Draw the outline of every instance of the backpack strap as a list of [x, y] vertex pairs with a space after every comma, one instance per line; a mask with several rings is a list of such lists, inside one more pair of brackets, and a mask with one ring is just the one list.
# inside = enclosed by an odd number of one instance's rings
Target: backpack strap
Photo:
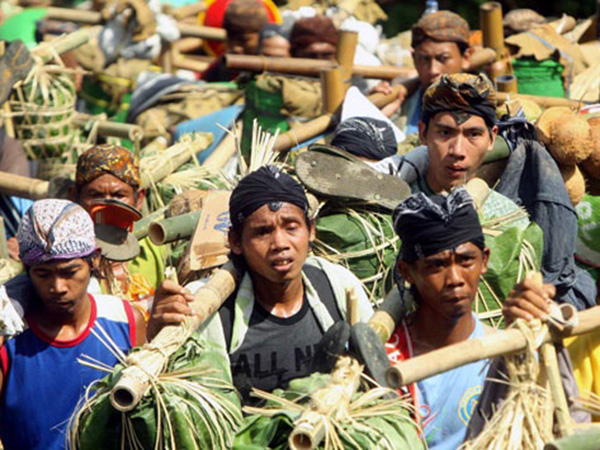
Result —
[[[326, 307], [331, 317], [335, 323], [343, 319], [341, 312], [338, 306], [332, 286], [324, 271], [320, 268], [307, 264], [302, 267], [304, 272], [317, 292], [321, 301]], [[238, 294], [237, 289], [224, 303], [219, 312], [225, 339], [227, 352], [229, 351], [231, 345], [234, 317], [235, 300]]]
[[317, 292], [321, 301], [326, 307], [334, 323], [344, 319], [343, 317], [337, 303], [332, 285], [329, 279], [323, 270], [323, 269], [307, 264], [303, 268], [304, 272]]
[[232, 337], [232, 331], [234, 318], [234, 314], [235, 300], [237, 296], [238, 290], [236, 289], [227, 299], [219, 310], [219, 314], [223, 330], [226, 346], [226, 351], [229, 355], [229, 350], [231, 345]]

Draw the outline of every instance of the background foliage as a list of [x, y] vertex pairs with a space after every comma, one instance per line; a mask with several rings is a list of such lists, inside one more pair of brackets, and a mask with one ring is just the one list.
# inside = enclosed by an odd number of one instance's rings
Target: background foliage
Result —
[[[504, 12], [519, 8], [530, 8], [547, 17], [560, 17], [564, 12], [577, 18], [587, 18], [595, 13], [597, 4], [595, 0], [500, 0]], [[384, 25], [385, 35], [390, 37], [410, 28], [420, 17], [425, 8], [425, 0], [380, 0], [379, 2], [389, 16], [388, 22]], [[451, 10], [459, 14], [467, 20], [473, 29], [479, 29], [479, 6], [487, 0], [438, 0], [440, 9], [446, 9]]]

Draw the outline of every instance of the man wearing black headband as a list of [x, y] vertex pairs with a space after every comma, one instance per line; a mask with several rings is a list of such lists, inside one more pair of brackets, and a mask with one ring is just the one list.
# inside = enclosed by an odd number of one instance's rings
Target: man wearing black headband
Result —
[[[408, 284], [417, 306], [416, 312], [401, 321], [385, 347], [392, 363], [417, 356], [451, 344], [482, 336], [492, 331], [478, 320], [472, 309], [481, 275], [486, 272], [489, 253], [472, 199], [464, 188], [457, 188], [448, 196], [437, 195], [428, 197], [422, 193], [415, 194], [398, 206], [394, 213], [394, 224], [402, 245], [398, 258], [397, 269]], [[482, 389], [486, 373], [484, 369], [486, 362], [481, 361], [446, 372], [409, 386], [409, 391], [419, 413], [429, 449], [455, 449], [462, 443], [472, 411]]]
[[[201, 336], [221, 346], [229, 356], [234, 383], [247, 401], [251, 386], [267, 391], [286, 386], [291, 379], [309, 375], [316, 346], [330, 326], [346, 317], [346, 288], [353, 288], [359, 300], [359, 314], [362, 321], [368, 319], [372, 313], [372, 308], [358, 279], [346, 269], [319, 258], [308, 257], [310, 244], [314, 239], [314, 225], [308, 215], [308, 200], [301, 185], [288, 175], [273, 166], [266, 166], [246, 176], [234, 190], [230, 199], [231, 227], [229, 237], [233, 260], [244, 274], [236, 292], [227, 300], [219, 312], [207, 324]], [[165, 323], [180, 322], [186, 314], [192, 314], [185, 302], [191, 299], [189, 293], [168, 280], [158, 290], [149, 326], [150, 339]], [[187, 287], [192, 293], [202, 284], [197, 282]]]
[[[447, 192], [471, 179], [481, 166], [486, 155], [493, 147], [497, 132], [495, 121], [495, 91], [490, 81], [484, 75], [454, 74], [444, 75], [425, 92], [419, 134], [423, 146], [394, 161], [394, 166], [386, 168], [388, 173], [394, 173], [409, 183], [413, 192], [422, 192], [428, 195]], [[486, 220], [500, 218], [519, 210], [517, 204], [525, 208], [531, 220], [541, 227], [544, 235], [544, 246], [542, 260], [542, 271], [545, 281], [555, 285], [557, 290], [557, 301], [571, 303], [580, 310], [595, 305], [596, 288], [590, 276], [575, 266], [574, 255], [577, 230], [577, 216], [571, 204], [556, 164], [545, 149], [534, 141], [522, 141], [514, 150], [498, 183], [487, 198], [482, 208], [482, 213]]]

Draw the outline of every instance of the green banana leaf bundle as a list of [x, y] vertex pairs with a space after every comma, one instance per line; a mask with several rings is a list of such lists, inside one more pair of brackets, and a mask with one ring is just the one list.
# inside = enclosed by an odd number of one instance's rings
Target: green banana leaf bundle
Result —
[[241, 407], [239, 397], [232, 384], [226, 356], [211, 344], [203, 343], [193, 336], [171, 356], [166, 372], [160, 375], [149, 391], [132, 411], [125, 413], [119, 412], [112, 407], [109, 397], [112, 388], [118, 379], [123, 368], [118, 364], [110, 375], [94, 386], [95, 392], [75, 414], [71, 422], [70, 449], [169, 449], [220, 449], [231, 448], [234, 436], [242, 420]]
[[[377, 388], [381, 391], [359, 391], [353, 396], [346, 420], [330, 419], [339, 439], [337, 446], [330, 440], [324, 439], [317, 448], [328, 449], [342, 448], [367, 450], [372, 449], [425, 449], [426, 445], [417, 426], [412, 418], [409, 405], [405, 399], [398, 397], [386, 399], [381, 394], [388, 389]], [[315, 374], [306, 378], [293, 380], [286, 391], [278, 389], [268, 396], [268, 400], [261, 412], [247, 416], [235, 439], [234, 450], [256, 450], [261, 449], [280, 450], [289, 448], [288, 438], [294, 429], [295, 423], [301, 416], [303, 410], [308, 404], [312, 393], [329, 385], [332, 375]], [[255, 411], [260, 408], [247, 408]]]
[[491, 250], [487, 273], [482, 276], [477, 297], [474, 308], [479, 318], [490, 326], [503, 327], [502, 304], [516, 284], [522, 281], [528, 271], [540, 271], [543, 248], [543, 232], [537, 224], [531, 223], [526, 227], [514, 226], [498, 234], [485, 233], [486, 244]]
[[358, 207], [354, 209], [345, 208], [317, 218], [316, 223], [317, 240], [314, 251], [317, 256], [325, 257], [335, 263], [342, 264], [355, 274], [364, 285], [371, 301], [375, 306], [393, 286], [393, 270], [397, 253], [400, 247], [400, 241], [394, 230], [391, 215]]

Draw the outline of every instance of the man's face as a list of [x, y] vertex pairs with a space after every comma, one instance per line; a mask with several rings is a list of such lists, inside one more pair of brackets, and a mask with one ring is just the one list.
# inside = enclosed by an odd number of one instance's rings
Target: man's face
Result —
[[35, 289], [41, 300], [44, 307], [51, 313], [60, 313], [67, 314], [72, 313], [80, 302], [85, 298], [91, 274], [91, 269], [89, 264], [86, 260], [79, 258], [78, 259], [62, 260], [57, 260], [42, 264], [29, 267], [29, 276], [33, 284]]
[[336, 47], [330, 43], [324, 42], [315, 42], [307, 47], [299, 50], [297, 53], [296, 57], [305, 58], [325, 60], [335, 60], [336, 56]]
[[261, 54], [270, 57], [290, 57], [290, 44], [288, 40], [281, 36], [276, 35], [263, 40], [261, 50]]
[[420, 307], [426, 308], [427, 312], [437, 314], [452, 322], [470, 312], [477, 291], [480, 275], [487, 271], [487, 264], [489, 257], [489, 249], [485, 247], [483, 251], [471, 242], [467, 242], [458, 246], [454, 251], [450, 250], [443, 251], [410, 264], [399, 262], [399, 268], [403, 276], [407, 281], [415, 286], [419, 295]]
[[249, 32], [247, 33], [233, 35], [229, 37], [227, 42], [228, 52], [229, 53], [241, 55], [254, 55], [258, 54], [259, 38], [259, 32]]
[[466, 71], [469, 66], [469, 60], [471, 52], [469, 48], [464, 54], [461, 54], [458, 44], [454, 42], [439, 42], [427, 39], [414, 49], [413, 56], [414, 64], [423, 88], [426, 89], [443, 74], [452, 74]]
[[480, 167], [487, 151], [492, 150], [497, 132], [497, 126], [493, 127], [491, 134], [483, 118], [479, 116], [471, 115], [466, 121], [459, 125], [454, 115], [448, 112], [440, 112], [430, 119], [427, 130], [423, 122], [419, 122], [419, 134], [422, 144], [428, 146], [429, 162], [429, 168], [427, 174], [427, 181], [431, 189], [435, 192], [450, 191], [453, 187], [464, 184]]
[[140, 208], [143, 198], [140, 194], [136, 198], [136, 192], [133, 187], [111, 174], [105, 174], [82, 186], [76, 200], [86, 211], [91, 212], [92, 203], [96, 200], [107, 199], [113, 199], [118, 200], [136, 208]]
[[300, 208], [290, 203], [284, 203], [280, 209], [272, 212], [268, 205], [264, 205], [249, 216], [244, 222], [241, 237], [230, 232], [230, 244], [233, 252], [238, 255], [243, 255], [253, 276], [264, 279], [272, 283], [283, 284], [294, 280], [301, 276], [302, 268], [307, 258], [309, 247], [309, 242], [314, 239], [314, 226], [308, 227], [304, 214]]

